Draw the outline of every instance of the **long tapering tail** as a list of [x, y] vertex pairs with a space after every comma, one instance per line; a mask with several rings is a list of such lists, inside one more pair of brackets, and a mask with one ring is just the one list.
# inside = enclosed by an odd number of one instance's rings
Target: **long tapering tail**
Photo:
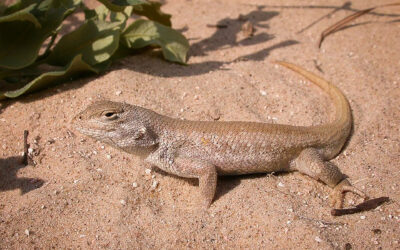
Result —
[[335, 109], [335, 117], [333, 121], [329, 123], [315, 127], [315, 131], [319, 131], [325, 137], [324, 140], [328, 143], [327, 147], [326, 158], [332, 158], [338, 154], [346, 141], [351, 129], [352, 119], [350, 107], [346, 97], [344, 95], [338, 88], [330, 83], [324, 79], [300, 67], [290, 63], [281, 61], [276, 61], [277, 64], [284, 66], [298, 73], [318, 86], [328, 94], [333, 102]]

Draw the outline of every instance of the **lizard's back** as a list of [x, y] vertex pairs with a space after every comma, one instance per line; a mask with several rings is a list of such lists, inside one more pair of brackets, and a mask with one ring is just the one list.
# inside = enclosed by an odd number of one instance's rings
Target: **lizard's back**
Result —
[[291, 160], [295, 158], [304, 148], [311, 147], [323, 147], [324, 143], [323, 139], [313, 127], [306, 127], [264, 123], [250, 122], [228, 122], [186, 121], [174, 119], [169, 121], [168, 127], [172, 127], [173, 134], [169, 136], [168, 140], [175, 140], [178, 145], [177, 155], [178, 154], [184, 157], [201, 159], [209, 162], [216, 166], [219, 174], [233, 175], [238, 174], [259, 173], [285, 170]]

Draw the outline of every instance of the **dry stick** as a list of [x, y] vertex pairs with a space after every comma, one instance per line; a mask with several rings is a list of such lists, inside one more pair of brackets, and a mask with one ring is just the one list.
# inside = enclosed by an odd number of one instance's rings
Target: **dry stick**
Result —
[[352, 214], [360, 212], [369, 210], [374, 209], [380, 205], [385, 202], [387, 202], [390, 200], [389, 197], [380, 197], [374, 199], [368, 200], [359, 204], [353, 208], [337, 209], [332, 209], [331, 214], [334, 216], [339, 216], [343, 215]]
[[29, 132], [28, 130], [24, 130], [24, 153], [23, 157], [22, 162], [25, 166], [28, 165], [28, 152], [29, 144], [27, 142]]
[[321, 35], [318, 46], [320, 48], [322, 43], [326, 37], [327, 36], [339, 30], [345, 26], [346, 24], [363, 15], [368, 13], [373, 10], [377, 8], [392, 6], [400, 5], [400, 2], [396, 3], [394, 3], [382, 5], [379, 5], [374, 7], [359, 11], [351, 15], [346, 17], [328, 28], [321, 33]]

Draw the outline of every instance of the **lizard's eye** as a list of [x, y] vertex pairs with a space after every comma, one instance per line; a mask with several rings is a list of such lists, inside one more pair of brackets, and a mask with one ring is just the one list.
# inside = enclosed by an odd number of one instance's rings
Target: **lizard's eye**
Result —
[[113, 120], [117, 118], [118, 117], [117, 112], [113, 111], [106, 111], [102, 113], [102, 115], [105, 119], [109, 120]]

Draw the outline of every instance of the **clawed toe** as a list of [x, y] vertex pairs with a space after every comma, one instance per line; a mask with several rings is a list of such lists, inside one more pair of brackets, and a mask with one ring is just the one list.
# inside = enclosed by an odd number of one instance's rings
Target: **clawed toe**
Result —
[[356, 188], [352, 186], [348, 180], [344, 179], [339, 183], [335, 186], [331, 194], [331, 206], [335, 208], [342, 208], [343, 204], [344, 196], [346, 192], [351, 192], [356, 194], [365, 200], [366, 199], [368, 198], [363, 192]]

